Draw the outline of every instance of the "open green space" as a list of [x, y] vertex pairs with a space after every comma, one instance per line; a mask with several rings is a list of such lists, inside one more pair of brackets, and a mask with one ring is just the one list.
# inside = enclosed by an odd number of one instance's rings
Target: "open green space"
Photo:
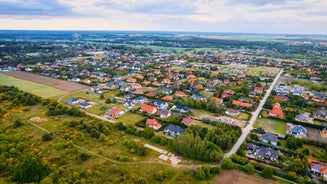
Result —
[[271, 132], [277, 133], [280, 134], [285, 134], [286, 128], [286, 123], [282, 121], [275, 120], [267, 118], [258, 118], [254, 124], [254, 126], [255, 128], [260, 127]]
[[1, 73], [0, 74], [0, 84], [9, 86], [13, 86], [17, 87], [21, 90], [31, 93], [44, 98], [48, 98], [62, 95], [67, 94], [67, 92], [48, 86], [32, 82], [8, 76]]
[[116, 118], [116, 122], [121, 122], [126, 125], [135, 125], [135, 123], [139, 122], [144, 119], [145, 119], [145, 117], [141, 115], [129, 112], [126, 113], [122, 116], [117, 119]]
[[246, 120], [248, 120], [250, 116], [249, 114], [245, 113], [240, 113], [237, 117], [237, 119]]
[[[194, 179], [189, 169], [185, 168], [177, 168], [170, 166], [170, 161], [164, 162], [159, 159], [159, 153], [146, 148], [146, 156], [140, 156], [134, 151], [124, 145], [124, 141], [128, 140], [132, 140], [141, 145], [150, 142], [142, 137], [137, 137], [115, 129], [109, 124], [110, 129], [104, 140], [92, 138], [85, 131], [75, 128], [67, 126], [67, 123], [71, 121], [98, 122], [98, 120], [87, 117], [74, 117], [66, 115], [52, 116], [45, 116], [46, 106], [37, 105], [29, 108], [29, 110], [20, 112], [10, 112], [10, 116], [3, 122], [1, 123], [0, 132], [5, 131], [11, 135], [15, 136], [15, 140], [19, 137], [24, 137], [18, 145], [28, 148], [32, 155], [36, 155], [55, 172], [64, 169], [65, 172], [60, 172], [60, 179], [56, 181], [60, 183], [65, 181], [69, 183], [72, 181], [82, 180], [93, 183], [106, 183], [110, 180], [110, 183], [132, 183], [138, 178], [145, 178], [148, 183], [198, 183]], [[48, 142], [42, 141], [42, 137], [46, 132], [28, 123], [30, 122], [46, 129], [61, 137], [59, 138], [55, 137]], [[162, 181], [158, 181], [153, 175], [158, 171], [164, 171], [167, 175]], [[16, 119], [20, 119], [23, 123], [21, 126], [14, 128], [13, 123]], [[41, 122], [29, 121], [34, 117], [40, 117], [46, 121]], [[133, 114], [129, 114], [129, 118], [135, 119], [139, 115]], [[87, 155], [86, 160], [80, 160], [82, 154]], [[118, 161], [118, 157], [127, 159], [125, 161]], [[207, 182], [213, 183], [214, 177]]]

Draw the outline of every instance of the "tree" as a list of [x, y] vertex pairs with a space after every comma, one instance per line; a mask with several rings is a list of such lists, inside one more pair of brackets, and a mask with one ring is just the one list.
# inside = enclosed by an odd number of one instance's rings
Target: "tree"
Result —
[[15, 120], [13, 127], [16, 128], [22, 126], [23, 123], [19, 120], [17, 120], [19, 119]]
[[245, 165], [244, 168], [245, 172], [251, 174], [253, 174], [255, 171], [254, 166], [250, 163], [249, 163]]
[[150, 139], [151, 138], [155, 135], [154, 130], [153, 128], [149, 127], [145, 127], [143, 131], [143, 135], [146, 139]]
[[51, 140], [52, 140], [52, 136], [48, 133], [46, 133], [42, 135], [42, 141], [47, 142]]
[[27, 156], [28, 157], [23, 158], [22, 162], [20, 163], [14, 171], [13, 175], [13, 179], [14, 181], [23, 182], [39, 182], [48, 175], [51, 171], [49, 167], [42, 164], [41, 160], [39, 158], [35, 158]]
[[235, 166], [231, 159], [230, 158], [226, 158], [222, 160], [221, 167], [224, 169], [231, 170], [235, 168]]
[[145, 178], [141, 177], [140, 177], [136, 179], [135, 178], [134, 184], [148, 184], [147, 180]]
[[271, 179], [273, 176], [273, 169], [269, 167], [265, 166], [264, 166], [262, 171], [262, 175], [263, 177]]

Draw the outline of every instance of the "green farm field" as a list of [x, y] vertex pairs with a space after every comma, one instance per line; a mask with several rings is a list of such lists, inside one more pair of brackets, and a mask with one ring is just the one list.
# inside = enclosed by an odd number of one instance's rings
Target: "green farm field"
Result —
[[29, 81], [16, 78], [0, 73], [0, 84], [2, 85], [13, 86], [17, 87], [21, 90], [31, 93], [44, 98], [48, 98], [62, 95], [67, 94], [67, 92], [62, 90], [61, 90], [48, 86]]

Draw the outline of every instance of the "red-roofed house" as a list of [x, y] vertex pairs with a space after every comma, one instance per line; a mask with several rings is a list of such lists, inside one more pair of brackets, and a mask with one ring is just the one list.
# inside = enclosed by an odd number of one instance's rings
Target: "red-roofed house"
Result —
[[124, 111], [120, 110], [118, 107], [114, 107], [110, 109], [106, 112], [106, 116], [109, 117], [115, 118], [119, 117], [124, 114]]
[[223, 99], [221, 98], [212, 97], [212, 100], [216, 102], [218, 104], [222, 104], [223, 103]]
[[136, 89], [136, 90], [132, 92], [135, 94], [143, 94], [144, 92], [144, 91], [140, 89]]
[[142, 87], [141, 84], [137, 83], [131, 83], [131, 87], [134, 89], [137, 89]]
[[188, 126], [192, 125], [193, 123], [193, 119], [190, 117], [184, 117], [182, 121], [180, 122]]
[[187, 95], [185, 93], [181, 91], [177, 91], [175, 94], [175, 96], [179, 96], [182, 97]]
[[327, 163], [320, 162], [311, 160], [309, 160], [310, 164], [309, 166], [311, 173], [312, 173], [316, 175], [322, 176], [322, 179], [326, 180], [327, 178]]
[[229, 79], [224, 79], [223, 82], [224, 84], [228, 84], [230, 82]]
[[168, 101], [172, 101], [173, 100], [173, 96], [167, 95], [163, 97], [162, 100]]
[[223, 93], [228, 94], [234, 94], [236, 92], [234, 90], [230, 89], [225, 89], [223, 92]]
[[287, 101], [288, 99], [288, 97], [284, 96], [274, 96], [274, 100], [275, 99], [283, 101]]
[[255, 87], [254, 90], [256, 93], [262, 93], [263, 92], [263, 88], [261, 87]]
[[149, 117], [146, 121], [146, 126], [153, 128], [155, 130], [159, 130], [157, 129], [161, 128], [162, 125], [159, 123], [154, 119], [149, 119]]
[[275, 117], [279, 117], [279, 118], [283, 116], [283, 112], [282, 109], [273, 108], [273, 109], [269, 111], [269, 115]]
[[149, 114], [153, 114], [157, 112], [157, 108], [156, 107], [145, 104], [143, 104], [140, 109], [141, 112], [145, 112]]
[[131, 83], [135, 83], [136, 81], [137, 80], [133, 78], [129, 78], [128, 77], [127, 82]]
[[224, 93], [222, 95], [221, 93], [221, 98], [228, 98], [230, 96], [228, 94]]
[[253, 106], [253, 104], [239, 101], [240, 100], [234, 100], [233, 99], [232, 104], [238, 106], [245, 107], [249, 108]]

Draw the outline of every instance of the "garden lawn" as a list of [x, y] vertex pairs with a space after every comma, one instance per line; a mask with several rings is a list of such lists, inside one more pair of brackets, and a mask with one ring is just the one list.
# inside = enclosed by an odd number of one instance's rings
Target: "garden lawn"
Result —
[[286, 128], [286, 123], [282, 121], [275, 120], [267, 118], [258, 118], [255, 123], [254, 126], [255, 127], [261, 127], [268, 131], [280, 134], [285, 134]]
[[10, 76], [5, 75], [1, 73], [0, 74], [0, 83], [1, 85], [14, 86], [20, 89], [21, 90], [31, 93], [44, 98], [48, 98], [62, 95], [67, 94], [67, 92], [48, 86], [20, 79], [15, 78]]

